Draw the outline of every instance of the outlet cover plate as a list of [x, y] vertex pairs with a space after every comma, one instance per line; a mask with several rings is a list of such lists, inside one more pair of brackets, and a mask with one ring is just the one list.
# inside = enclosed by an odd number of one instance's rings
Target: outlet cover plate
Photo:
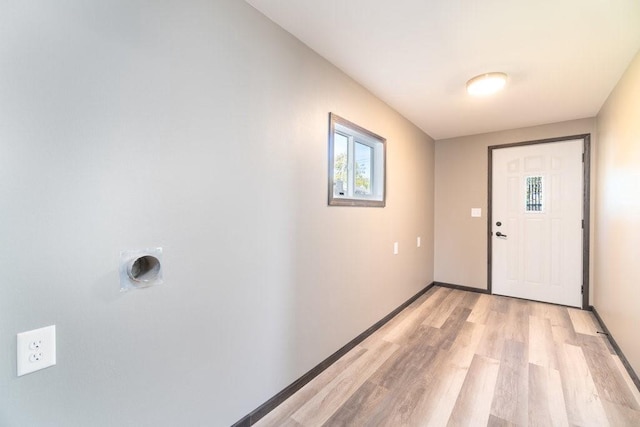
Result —
[[55, 325], [41, 328], [17, 334], [17, 376], [21, 376], [32, 372], [52, 366], [56, 364], [56, 334]]

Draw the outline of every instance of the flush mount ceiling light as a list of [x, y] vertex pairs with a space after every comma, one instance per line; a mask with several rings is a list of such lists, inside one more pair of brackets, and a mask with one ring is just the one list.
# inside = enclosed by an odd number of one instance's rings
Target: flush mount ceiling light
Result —
[[466, 85], [467, 87], [467, 91], [470, 95], [477, 96], [486, 96], [497, 92], [505, 86], [507, 78], [507, 74], [500, 72], [492, 72], [479, 75], [469, 80]]

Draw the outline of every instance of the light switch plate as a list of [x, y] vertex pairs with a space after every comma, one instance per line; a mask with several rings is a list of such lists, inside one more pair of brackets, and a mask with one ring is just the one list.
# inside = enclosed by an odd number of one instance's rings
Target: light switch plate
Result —
[[394, 256], [395, 255], [399, 254], [398, 253], [398, 242], [394, 242], [393, 249]]
[[472, 208], [471, 211], [471, 216], [474, 217], [480, 217], [482, 216], [481, 212], [482, 212], [481, 208]]
[[56, 332], [55, 325], [41, 328], [17, 334], [17, 376], [21, 376], [32, 372], [52, 366], [56, 364]]

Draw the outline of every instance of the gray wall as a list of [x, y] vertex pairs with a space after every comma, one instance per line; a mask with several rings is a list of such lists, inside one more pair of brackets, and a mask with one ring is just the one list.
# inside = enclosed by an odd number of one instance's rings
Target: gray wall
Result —
[[[0, 349], [0, 426], [64, 426], [227, 425], [233, 423], [338, 349], [433, 280], [434, 141], [350, 79], [242, 1], [66, 1], [3, 2], [0, 22]], [[387, 208], [327, 208], [327, 124], [330, 110], [388, 139]], [[117, 270], [120, 250], [163, 246], [165, 285], [120, 294]], [[58, 365], [20, 378], [15, 373], [15, 333], [54, 324], [58, 325]], [[394, 240], [400, 242], [400, 255], [391, 255]], [[422, 236], [422, 248], [416, 248], [416, 236]]]
[[[449, 283], [483, 289], [487, 289], [487, 244], [488, 146], [588, 133], [592, 135], [591, 142], [595, 145], [595, 119], [591, 118], [511, 130], [440, 140], [436, 141], [435, 238], [435, 281]], [[469, 213], [473, 207], [482, 209], [482, 218], [472, 218]]]
[[638, 244], [640, 238], [640, 143], [640, 52], [635, 58], [597, 116], [598, 142], [596, 199], [595, 236], [595, 306], [636, 372], [640, 374], [640, 345], [638, 330], [640, 323], [640, 287], [638, 283], [640, 276], [640, 264], [638, 260]]

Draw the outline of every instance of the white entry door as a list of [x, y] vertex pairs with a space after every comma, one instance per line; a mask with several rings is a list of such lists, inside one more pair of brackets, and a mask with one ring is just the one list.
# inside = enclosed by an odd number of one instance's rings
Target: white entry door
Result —
[[576, 140], [517, 146], [492, 149], [492, 236], [492, 292], [497, 294], [578, 307], [582, 307], [582, 266], [583, 236], [582, 232], [583, 206], [583, 139]]

